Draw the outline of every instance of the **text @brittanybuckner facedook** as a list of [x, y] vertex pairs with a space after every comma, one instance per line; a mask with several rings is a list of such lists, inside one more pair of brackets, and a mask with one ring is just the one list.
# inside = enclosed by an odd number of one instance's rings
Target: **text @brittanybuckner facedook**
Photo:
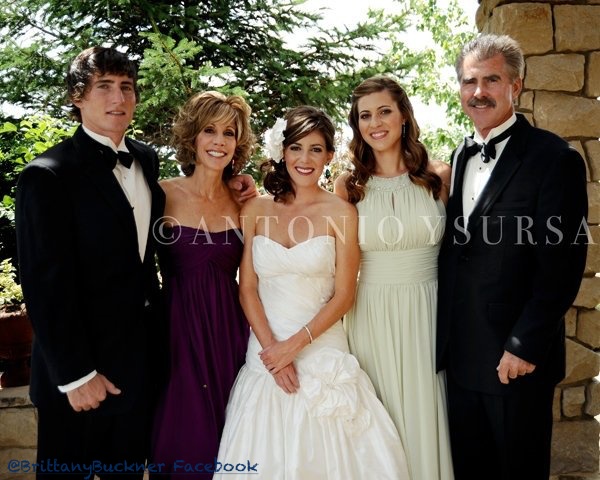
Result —
[[143, 463], [127, 461], [108, 463], [97, 460], [82, 463], [62, 462], [57, 459], [46, 459], [33, 462], [26, 460], [12, 459], [7, 462], [7, 472], [12, 473], [23, 473], [76, 474], [86, 474], [85, 480], [92, 479], [94, 475], [114, 473], [128, 474], [145, 472], [152, 473], [176, 473], [180, 474], [191, 473], [221, 473], [226, 474], [235, 473], [258, 474], [258, 463], [254, 463], [249, 460], [237, 463], [223, 462], [216, 459], [211, 463], [191, 463], [184, 460], [176, 460], [172, 464], [160, 463]]

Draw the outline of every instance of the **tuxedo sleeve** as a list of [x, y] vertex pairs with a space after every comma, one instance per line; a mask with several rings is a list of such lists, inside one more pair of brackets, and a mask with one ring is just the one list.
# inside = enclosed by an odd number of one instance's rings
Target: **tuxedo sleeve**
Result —
[[35, 334], [35, 347], [43, 357], [51, 380], [56, 385], [65, 385], [85, 376], [95, 369], [84, 324], [87, 315], [79, 306], [80, 293], [78, 284], [76, 258], [78, 253], [75, 241], [75, 226], [70, 209], [70, 200], [65, 178], [58, 174], [52, 166], [42, 162], [34, 162], [26, 167], [19, 178], [16, 197], [16, 220], [20, 275], [26, 306]]
[[587, 249], [586, 221], [587, 211], [586, 175], [584, 162], [580, 155], [572, 148], [563, 148], [557, 159], [546, 163], [547, 169], [539, 174], [543, 177], [537, 200], [532, 229], [534, 245], [533, 278], [530, 295], [505, 345], [506, 350], [538, 366], [544, 362], [551, 344], [556, 339], [566, 312], [573, 302], [578, 292], [585, 266]]

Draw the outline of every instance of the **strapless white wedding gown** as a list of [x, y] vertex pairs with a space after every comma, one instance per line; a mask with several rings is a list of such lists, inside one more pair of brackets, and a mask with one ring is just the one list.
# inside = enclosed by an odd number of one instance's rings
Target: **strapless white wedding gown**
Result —
[[[295, 362], [301, 389], [295, 394], [286, 394], [275, 382], [264, 366], [258, 354], [261, 347], [253, 332], [250, 337], [245, 364], [240, 371], [230, 397], [218, 458], [222, 468], [246, 470], [249, 465], [254, 467], [250, 474], [228, 472], [224, 475], [216, 474], [214, 479], [251, 478], [270, 480], [363, 480], [369, 478], [381, 480], [408, 480], [405, 455], [398, 433], [391, 419], [378, 399], [369, 379], [350, 352], [342, 324], [340, 320], [299, 353]], [[252, 248], [254, 267], [259, 279], [258, 286], [259, 295], [271, 328], [277, 339], [283, 340], [300, 330], [332, 297], [334, 290], [335, 258], [335, 238], [328, 236], [318, 236], [289, 249], [264, 236], [254, 236]]]

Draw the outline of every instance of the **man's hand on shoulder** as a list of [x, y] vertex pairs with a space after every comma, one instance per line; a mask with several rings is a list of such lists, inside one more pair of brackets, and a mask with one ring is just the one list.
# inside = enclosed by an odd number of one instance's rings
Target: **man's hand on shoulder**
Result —
[[344, 172], [335, 179], [333, 193], [345, 200], [348, 201], [349, 195], [346, 186], [346, 181], [350, 174], [349, 172]]
[[240, 175], [236, 175], [227, 182], [227, 186], [231, 189], [235, 201], [241, 206], [248, 200], [259, 195], [254, 179], [249, 174], [242, 174]]
[[98, 408], [101, 402], [105, 400], [108, 394], [118, 395], [122, 392], [103, 375], [97, 374], [90, 380], [83, 385], [68, 392], [66, 394], [72, 407], [76, 412], [85, 411]]
[[440, 193], [440, 198], [447, 206], [450, 191], [452, 170], [449, 164], [439, 160], [431, 160], [428, 165], [428, 169], [439, 176], [442, 182], [442, 187]]

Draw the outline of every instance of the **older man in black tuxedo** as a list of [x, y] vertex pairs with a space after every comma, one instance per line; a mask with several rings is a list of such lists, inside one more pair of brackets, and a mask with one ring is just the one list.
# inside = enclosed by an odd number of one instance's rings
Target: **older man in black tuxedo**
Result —
[[463, 109], [476, 127], [474, 137], [469, 137], [454, 151], [452, 189], [447, 211], [447, 227], [439, 258], [439, 294], [437, 360], [438, 370], [447, 370], [449, 420], [453, 459], [456, 479], [548, 480], [549, 475], [553, 390], [564, 375], [564, 315], [577, 294], [585, 264], [587, 204], [585, 166], [581, 156], [562, 139], [551, 133], [531, 126], [523, 115], [515, 114], [513, 105], [522, 88], [524, 60], [518, 44], [508, 36], [482, 35], [465, 46], [456, 63]]

